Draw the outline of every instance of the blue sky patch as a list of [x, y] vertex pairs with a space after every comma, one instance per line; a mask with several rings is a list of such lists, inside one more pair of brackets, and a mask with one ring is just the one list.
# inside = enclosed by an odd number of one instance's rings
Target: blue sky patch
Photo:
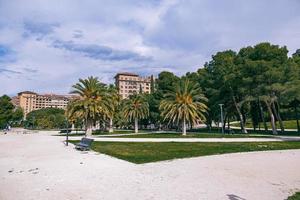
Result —
[[12, 51], [7, 47], [5, 46], [0, 44], [0, 57], [2, 57], [7, 55]]

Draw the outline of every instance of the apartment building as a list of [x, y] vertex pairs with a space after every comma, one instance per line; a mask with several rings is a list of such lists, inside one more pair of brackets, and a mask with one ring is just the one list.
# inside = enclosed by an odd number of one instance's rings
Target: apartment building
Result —
[[118, 73], [115, 77], [115, 84], [119, 91], [120, 96], [121, 94], [122, 99], [128, 98], [130, 95], [138, 93], [151, 93], [151, 82], [155, 80], [154, 79], [153, 76], [144, 77], [140, 77], [139, 75], [133, 73], [129, 73], [125, 72], [126, 73]]
[[68, 102], [72, 99], [77, 98], [73, 95], [66, 95], [46, 94], [39, 94], [29, 91], [19, 92], [16, 102], [18, 103], [18, 106], [22, 108], [24, 112], [24, 116], [25, 116], [32, 111], [44, 108], [58, 108], [65, 109], [67, 106]]

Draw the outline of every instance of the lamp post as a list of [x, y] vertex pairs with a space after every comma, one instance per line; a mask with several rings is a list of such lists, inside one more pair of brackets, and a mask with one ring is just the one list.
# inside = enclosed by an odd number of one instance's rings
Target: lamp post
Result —
[[67, 127], [66, 130], [66, 146], [68, 146], [68, 135], [69, 131], [68, 126], [68, 119], [66, 122]]
[[224, 127], [223, 124], [224, 126], [223, 112], [223, 105], [225, 104], [219, 104], [221, 112], [221, 122], [222, 130], [222, 134], [224, 134]]

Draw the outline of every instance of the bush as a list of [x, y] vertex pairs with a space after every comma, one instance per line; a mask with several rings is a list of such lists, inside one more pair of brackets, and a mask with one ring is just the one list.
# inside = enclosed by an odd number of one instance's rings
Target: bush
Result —
[[27, 116], [26, 122], [25, 125], [27, 128], [38, 129], [58, 129], [65, 128], [66, 126], [66, 120], [64, 115], [64, 111], [63, 109], [53, 108], [46, 108], [38, 110], [37, 110], [30, 112]]

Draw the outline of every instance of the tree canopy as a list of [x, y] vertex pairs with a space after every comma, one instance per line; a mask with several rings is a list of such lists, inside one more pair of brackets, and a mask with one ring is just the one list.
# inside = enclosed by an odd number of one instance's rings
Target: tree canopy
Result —
[[246, 118], [250, 116], [254, 122], [269, 120], [271, 121], [273, 133], [277, 133], [276, 121], [279, 121], [281, 131], [284, 131], [282, 120], [280, 107], [294, 101], [299, 98], [300, 75], [299, 52], [294, 53], [292, 57], [288, 58], [288, 49], [284, 46], [282, 47], [268, 43], [261, 43], [254, 46], [251, 46], [240, 49], [238, 53], [230, 50], [219, 52], [212, 56], [212, 60], [197, 71], [198, 78], [195, 78], [195, 73], [188, 73], [186, 76], [198, 82], [201, 86], [205, 94], [209, 100], [208, 105], [210, 109], [208, 123], [215, 121], [219, 121], [220, 117], [218, 114], [218, 104], [222, 103], [225, 107], [225, 116], [228, 121], [232, 118], [240, 121], [242, 131], [246, 133], [245, 126]]
[[55, 108], [44, 108], [42, 109], [36, 110], [29, 113], [28, 114], [26, 118], [26, 125], [28, 128], [39, 129], [57, 129], [66, 128], [66, 120], [64, 114], [65, 111], [63, 109]]

